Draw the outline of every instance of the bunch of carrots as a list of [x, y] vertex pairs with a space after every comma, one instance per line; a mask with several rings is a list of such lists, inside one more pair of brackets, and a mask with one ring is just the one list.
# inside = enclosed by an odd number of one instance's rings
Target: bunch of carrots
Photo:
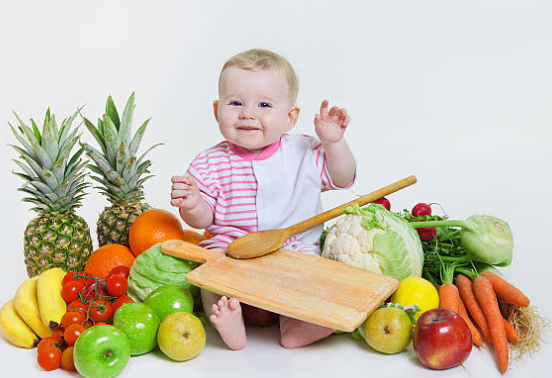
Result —
[[474, 345], [482, 348], [483, 340], [492, 345], [495, 351], [499, 370], [503, 375], [508, 368], [509, 358], [509, 342], [515, 343], [519, 341], [519, 337], [514, 327], [503, 316], [500, 310], [500, 301], [516, 306], [523, 307], [529, 306], [529, 298], [521, 291], [505, 280], [491, 272], [486, 271], [475, 275], [473, 279], [464, 274], [457, 274], [453, 284], [454, 266], [451, 266], [439, 288], [440, 307], [449, 308], [463, 318], [469, 327]]

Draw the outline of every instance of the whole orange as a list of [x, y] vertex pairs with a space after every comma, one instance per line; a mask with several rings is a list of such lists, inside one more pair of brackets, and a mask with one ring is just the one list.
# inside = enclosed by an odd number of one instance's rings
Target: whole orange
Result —
[[129, 236], [129, 245], [133, 254], [137, 256], [154, 245], [168, 240], [177, 239], [183, 240], [184, 236], [183, 229], [180, 220], [169, 211], [161, 209], [152, 209], [144, 212], [136, 218], [130, 229]]
[[96, 278], [107, 279], [108, 276], [111, 270], [117, 266], [122, 265], [130, 268], [135, 260], [135, 256], [131, 252], [129, 248], [123, 245], [117, 244], [106, 244], [92, 253], [88, 259], [84, 270], [91, 276]]
[[197, 245], [201, 242], [201, 241], [206, 240], [205, 236], [197, 232], [192, 230], [184, 229], [183, 232], [183, 240], [190, 243]]

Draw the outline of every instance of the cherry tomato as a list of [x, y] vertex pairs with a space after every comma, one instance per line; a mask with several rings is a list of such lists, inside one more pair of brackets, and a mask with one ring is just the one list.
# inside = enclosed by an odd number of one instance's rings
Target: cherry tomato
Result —
[[128, 288], [128, 284], [127, 280], [124, 276], [115, 274], [117, 275], [112, 275], [108, 278], [107, 283], [107, 290], [110, 295], [117, 297], [119, 297], [125, 294]]
[[37, 353], [41, 353], [43, 350], [44, 349], [50, 347], [57, 347], [56, 344], [60, 343], [60, 340], [56, 339], [58, 338], [51, 337], [47, 337], [49, 338], [45, 338], [40, 341], [37, 347]]
[[82, 311], [71, 311], [67, 312], [63, 315], [61, 320], [61, 324], [64, 329], [67, 329], [69, 325], [76, 324], [82, 324], [85, 322], [86, 318], [86, 313]]
[[84, 289], [84, 284], [78, 281], [69, 281], [69, 282], [65, 284], [62, 288], [61, 295], [65, 302], [68, 303], [72, 302], [78, 298], [77, 295], [80, 292]]
[[75, 275], [82, 277], [84, 273], [80, 272], [68, 272], [64, 277], [62, 281], [62, 286], [63, 286], [67, 283], [73, 281], [81, 282], [84, 286], [85, 282], [85, 279], [83, 278], [75, 278]]
[[73, 346], [75, 343], [77, 339], [86, 329], [83, 325], [79, 324], [72, 324], [65, 330], [64, 335], [65, 342], [70, 346]]
[[411, 212], [413, 216], [417, 217], [420, 216], [427, 216], [432, 214], [432, 211], [430, 205], [425, 203], [418, 203], [418, 204], [414, 206]]
[[37, 358], [38, 363], [43, 369], [48, 371], [57, 369], [61, 364], [62, 351], [56, 347], [47, 347], [42, 349], [40, 353], [38, 353]]
[[114, 311], [113, 305], [105, 300], [98, 299], [91, 303], [89, 315], [95, 323], [101, 322], [108, 322], [112, 318]]
[[98, 281], [94, 280], [87, 285], [84, 292], [86, 296], [86, 300], [91, 301], [101, 296], [105, 297], [109, 295], [107, 289], [106, 281], [105, 280], [98, 279]]
[[76, 370], [75, 368], [73, 354], [74, 347], [72, 346], [68, 346], [63, 352], [61, 358], [61, 367], [66, 370], [72, 371]]
[[79, 300], [76, 300], [72, 302], [67, 306], [67, 312], [74, 311], [80, 312], [83, 311], [87, 311], [89, 306], [88, 304], [85, 304]]
[[87, 329], [94, 325], [94, 323], [90, 320], [86, 320], [88, 321], [84, 322], [83, 326]]
[[95, 324], [91, 327], [106, 325], [110, 325], [108, 324], [103, 322], [99, 322]]
[[51, 338], [53, 338], [57, 341], [55, 342], [61, 343], [63, 340], [64, 328], [62, 327], [60, 327], [53, 331]]
[[127, 266], [121, 265], [114, 268], [110, 271], [109, 276], [116, 275], [121, 275], [125, 277], [126, 278], [128, 278], [130, 270]]
[[374, 203], [379, 204], [381, 205], [389, 211], [391, 210], [391, 206], [390, 202], [387, 198], [383, 197], [380, 198], [374, 201], [371, 202]]
[[120, 307], [125, 304], [130, 303], [134, 303], [134, 302], [131, 297], [127, 296], [128, 295], [123, 295], [116, 300], [113, 306], [114, 306], [114, 311], [115, 311]]

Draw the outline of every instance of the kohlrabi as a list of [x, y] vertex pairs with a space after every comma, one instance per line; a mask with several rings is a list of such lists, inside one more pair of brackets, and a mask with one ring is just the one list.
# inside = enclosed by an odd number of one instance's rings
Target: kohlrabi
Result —
[[465, 221], [453, 220], [435, 221], [415, 222], [409, 223], [415, 228], [440, 227], [460, 227], [460, 240], [468, 255], [466, 257], [452, 258], [457, 261], [470, 259], [475, 262], [481, 262], [502, 267], [510, 264], [512, 260], [513, 250], [513, 237], [508, 223], [498, 218], [487, 215], [472, 215]]

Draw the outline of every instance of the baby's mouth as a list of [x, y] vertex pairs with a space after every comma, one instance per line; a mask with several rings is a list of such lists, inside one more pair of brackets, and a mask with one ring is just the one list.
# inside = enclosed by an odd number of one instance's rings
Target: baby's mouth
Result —
[[250, 131], [260, 131], [261, 129], [257, 127], [249, 126], [241, 126], [237, 128], [239, 129], [238, 130], [249, 132]]

